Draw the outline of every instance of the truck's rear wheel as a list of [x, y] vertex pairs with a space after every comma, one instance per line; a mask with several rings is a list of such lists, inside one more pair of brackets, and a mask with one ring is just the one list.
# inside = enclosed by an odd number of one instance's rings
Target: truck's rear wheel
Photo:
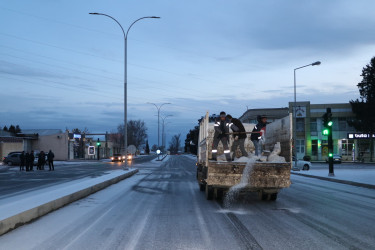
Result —
[[272, 201], [276, 201], [278, 196], [278, 193], [273, 193], [271, 194], [270, 195], [270, 200]]
[[268, 194], [265, 194], [263, 191], [259, 191], [258, 196], [259, 194], [259, 199], [260, 199], [264, 201], [268, 199]]
[[217, 200], [222, 200], [224, 195], [224, 190], [219, 188], [216, 188], [214, 191], [214, 198]]
[[214, 195], [214, 191], [212, 187], [210, 187], [207, 185], [205, 185], [205, 189], [206, 199], [208, 200], [212, 200]]

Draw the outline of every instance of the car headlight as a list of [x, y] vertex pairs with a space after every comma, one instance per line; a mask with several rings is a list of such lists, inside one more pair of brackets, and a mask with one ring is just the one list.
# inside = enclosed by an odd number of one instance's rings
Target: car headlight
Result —
[[114, 160], [114, 157], [111, 157], [111, 160]]

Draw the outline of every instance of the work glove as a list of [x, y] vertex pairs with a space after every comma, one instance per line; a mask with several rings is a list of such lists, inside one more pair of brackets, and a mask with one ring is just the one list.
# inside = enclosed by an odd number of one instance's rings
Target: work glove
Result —
[[237, 136], [235, 136], [234, 140], [238, 140], [240, 138]]

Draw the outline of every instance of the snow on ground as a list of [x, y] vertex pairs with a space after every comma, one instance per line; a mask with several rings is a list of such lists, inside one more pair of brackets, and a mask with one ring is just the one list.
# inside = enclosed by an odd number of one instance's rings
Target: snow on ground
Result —
[[106, 175], [100, 176], [95, 178], [89, 177], [84, 178], [61, 184], [25, 193], [0, 200], [0, 220], [7, 218], [27, 210], [49, 202], [97, 184], [116, 177], [128, 172], [135, 170], [114, 170], [112, 171], [108, 171]]
[[163, 157], [164, 156], [160, 156], [160, 160], [158, 160], [158, 158], [153, 159], [151, 162], [166, 162], [170, 157], [170, 155], [168, 155], [161, 161], [160, 161]]
[[192, 154], [186, 154], [182, 155], [185, 156], [193, 160], [197, 161], [197, 156]]
[[[140, 164], [135, 164], [128, 170], [114, 170], [106, 172], [105, 171], [105, 175], [99, 176], [94, 178], [88, 177], [48, 187], [24, 193], [0, 200], [0, 221], [4, 219], [22, 212], [35, 207], [49, 202], [97, 184], [116, 177], [128, 172], [136, 170], [134, 167], [141, 167], [144, 163], [138, 163]], [[168, 156], [162, 161], [154, 161], [147, 162], [147, 165], [152, 165], [159, 166], [168, 160], [170, 156]], [[76, 164], [78, 162], [73, 162]]]
[[374, 185], [375, 183], [375, 169], [341, 169], [335, 168], [334, 171], [335, 176], [328, 176], [328, 169], [318, 169], [314, 170], [314, 169], [307, 171], [292, 171], [292, 173], [298, 173], [315, 176], [326, 177], [334, 179], [350, 181]]

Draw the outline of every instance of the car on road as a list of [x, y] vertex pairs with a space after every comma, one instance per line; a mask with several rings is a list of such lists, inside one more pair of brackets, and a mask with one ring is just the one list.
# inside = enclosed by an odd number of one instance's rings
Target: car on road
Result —
[[[336, 163], [341, 164], [342, 162], [342, 157], [340, 155], [334, 154], [333, 157], [333, 163]], [[326, 159], [326, 163], [328, 163], [329, 159], [328, 161], [328, 156]]]
[[3, 162], [9, 166], [16, 165], [20, 165], [21, 160], [20, 159], [21, 152], [12, 152], [8, 154], [9, 155], [3, 158]]
[[121, 154], [113, 154], [112, 158], [111, 156], [111, 161], [114, 162], [118, 161], [123, 162], [125, 160], [125, 156]]
[[295, 157], [293, 157], [292, 170], [296, 171], [305, 170], [309, 170], [311, 167], [311, 162], [302, 160], [298, 160], [297, 158], [297, 165], [294, 163], [296, 162]]

